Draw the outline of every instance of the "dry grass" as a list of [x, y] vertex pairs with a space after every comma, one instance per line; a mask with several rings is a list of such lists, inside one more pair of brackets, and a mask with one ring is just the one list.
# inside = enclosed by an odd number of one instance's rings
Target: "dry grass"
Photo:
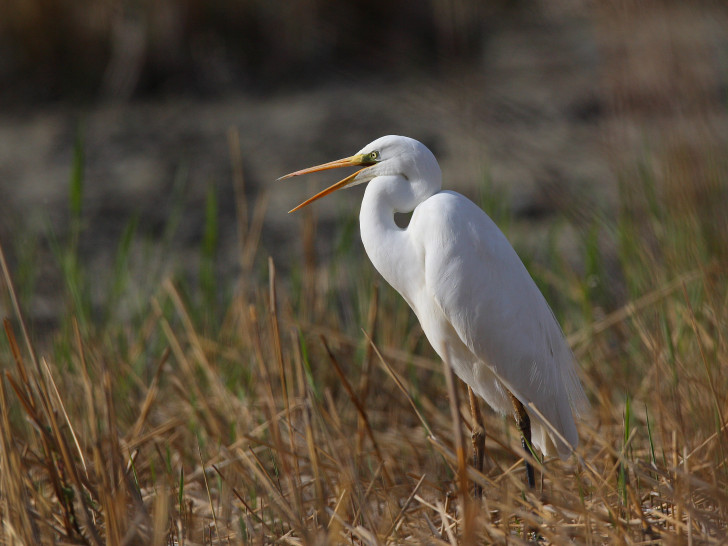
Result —
[[[701, 202], [673, 198], [669, 179], [656, 193], [626, 192], [619, 222], [613, 228], [620, 247], [625, 285], [638, 295], [604, 316], [590, 310], [568, 319], [593, 411], [580, 423], [581, 446], [568, 463], [550, 459], [537, 467], [537, 490], [526, 490], [517, 435], [511, 422], [486, 411], [487, 469], [481, 476], [469, 468], [468, 477], [483, 487], [484, 500], [474, 500], [458, 475], [457, 438], [468, 437], [469, 412], [463, 390], [455, 430], [440, 362], [434, 361], [406, 307], [389, 289], [369, 282], [358, 262], [337, 275], [355, 279], [347, 293], [363, 331], [355, 336], [337, 325], [337, 306], [352, 306], [331, 296], [336, 275], [316, 267], [311, 237], [304, 237], [303, 294], [276, 280], [273, 262], [268, 263], [268, 283], [256, 281], [252, 263], [261, 220], [241, 215], [241, 252], [245, 255], [239, 289], [215, 327], [173, 280], [163, 281], [138, 322], [79, 327], [75, 320], [58, 333], [66, 350], [39, 349], [27, 333], [4, 258], [2, 276], [13, 317], [5, 320], [0, 401], [2, 446], [0, 450], [0, 542], [7, 544], [57, 543], [64, 544], [393, 543], [524, 542], [535, 538], [544, 543], [724, 543], [728, 524], [727, 414], [728, 372], [726, 263], [701, 245]], [[589, 285], [574, 275], [560, 282], [577, 309], [589, 301]], [[718, 170], [716, 191], [723, 192], [727, 181]]]

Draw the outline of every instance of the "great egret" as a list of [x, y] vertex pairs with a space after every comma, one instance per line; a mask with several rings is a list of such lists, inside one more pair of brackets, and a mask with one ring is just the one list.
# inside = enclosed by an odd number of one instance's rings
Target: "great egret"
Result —
[[[492, 220], [476, 205], [457, 192], [441, 190], [441, 170], [432, 152], [420, 142], [404, 136], [384, 136], [370, 143], [353, 156], [291, 173], [281, 179], [334, 168], [354, 166], [365, 167], [298, 205], [293, 212], [339, 189], [368, 182], [360, 210], [361, 238], [370, 260], [385, 280], [397, 290], [413, 310], [433, 348], [474, 392], [500, 413], [514, 412], [526, 452], [530, 443], [547, 455], [557, 454], [565, 459], [579, 443], [573, 412], [586, 407], [586, 399], [575, 369], [575, 360], [559, 325], [547, 303], [509, 242]], [[413, 213], [406, 229], [398, 227], [393, 216], [396, 212]], [[528, 483], [533, 488], [533, 470], [527, 459]]]

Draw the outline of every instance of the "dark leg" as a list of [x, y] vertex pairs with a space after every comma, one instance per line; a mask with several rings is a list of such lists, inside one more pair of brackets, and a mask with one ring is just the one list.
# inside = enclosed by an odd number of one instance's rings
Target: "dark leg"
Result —
[[[468, 387], [469, 398], [471, 413], [473, 421], [473, 426], [471, 434], [471, 440], [473, 447], [473, 467], [482, 474], [485, 450], [485, 431], [478, 401], [472, 389]], [[475, 498], [482, 498], [482, 488], [477, 482], [474, 486], [474, 494]]]
[[530, 419], [523, 405], [509, 390], [508, 393], [514, 408], [514, 414], [517, 426], [521, 433], [522, 446], [525, 452], [525, 462], [528, 486], [532, 489], [535, 487], [534, 468], [530, 461], [531, 457], [531, 453], [530, 449], [531, 443], [531, 432]]

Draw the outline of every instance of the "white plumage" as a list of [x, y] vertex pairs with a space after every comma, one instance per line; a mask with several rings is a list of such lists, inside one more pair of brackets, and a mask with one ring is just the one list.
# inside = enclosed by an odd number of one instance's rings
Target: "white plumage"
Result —
[[[403, 136], [386, 136], [373, 141], [352, 157], [296, 172], [286, 177], [338, 167], [359, 165], [364, 168], [301, 204], [295, 210], [342, 187], [369, 182], [364, 194], [360, 214], [361, 237], [368, 256], [377, 270], [402, 296], [414, 311], [429, 341], [439, 356], [451, 364], [456, 374], [493, 408], [503, 414], [513, 410], [506, 388], [526, 406], [531, 421], [533, 445], [547, 455], [557, 454], [564, 458], [579, 444], [573, 412], [586, 407], [586, 399], [576, 373], [574, 358], [559, 325], [547, 303], [505, 236], [480, 208], [459, 193], [441, 190], [441, 171], [433, 154], [420, 142]], [[527, 407], [532, 403], [571, 446], [566, 445]], [[397, 227], [394, 218], [395, 212], [413, 212], [407, 228]]]

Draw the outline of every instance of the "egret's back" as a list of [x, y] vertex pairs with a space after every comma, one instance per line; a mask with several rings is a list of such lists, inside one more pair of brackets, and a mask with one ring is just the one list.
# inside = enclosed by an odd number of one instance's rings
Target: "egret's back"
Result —
[[[585, 407], [586, 399], [576, 373], [574, 359], [559, 325], [545, 300], [507, 239], [487, 215], [469, 200], [454, 192], [443, 191], [432, 196], [416, 207], [408, 231], [424, 265], [424, 293], [417, 296], [403, 294], [413, 307], [433, 347], [477, 393], [499, 412], [510, 412], [512, 407], [504, 389], [508, 389], [525, 405], [534, 404], [573, 449], [579, 443], [572, 411]], [[568, 456], [570, 449], [543, 422], [534, 412], [530, 411], [533, 427], [533, 443], [545, 453], [552, 454], [554, 445], [562, 457]], [[450, 324], [452, 335], [442, 335], [448, 329], [443, 320]]]

